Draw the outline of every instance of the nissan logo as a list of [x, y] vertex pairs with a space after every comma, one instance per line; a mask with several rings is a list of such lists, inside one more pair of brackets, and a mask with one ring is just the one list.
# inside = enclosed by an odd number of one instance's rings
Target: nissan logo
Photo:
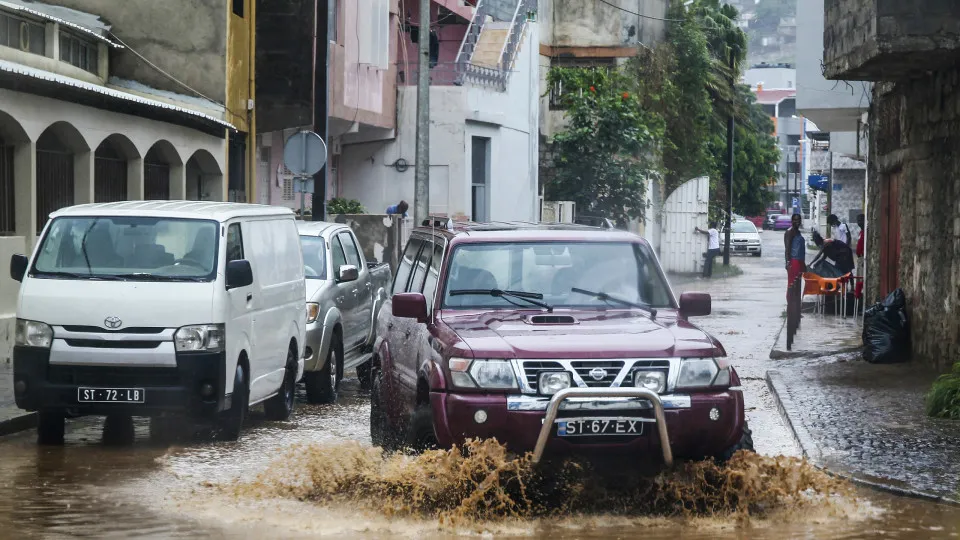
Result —
[[105, 319], [104, 322], [106, 328], [114, 330], [120, 328], [123, 324], [121, 319], [114, 316], [110, 316]]
[[592, 379], [596, 381], [602, 381], [607, 375], [607, 370], [598, 367], [591, 370], [589, 374]]

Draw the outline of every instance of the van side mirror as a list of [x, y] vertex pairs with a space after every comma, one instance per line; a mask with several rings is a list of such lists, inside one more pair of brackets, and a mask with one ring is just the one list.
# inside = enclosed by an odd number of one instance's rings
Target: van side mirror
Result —
[[22, 282], [26, 274], [28, 263], [28, 258], [23, 255], [16, 254], [11, 256], [10, 267], [10, 275], [12, 279], [18, 282]]
[[359, 278], [359, 271], [357, 267], [353, 265], [341, 265], [338, 269], [337, 281], [341, 283], [345, 283], [355, 281]]
[[237, 260], [228, 262], [226, 270], [226, 286], [227, 290], [249, 286], [253, 283], [253, 277], [252, 268], [249, 261], [245, 260]]
[[682, 294], [679, 300], [679, 312], [680, 316], [685, 318], [689, 317], [708, 316], [712, 313], [712, 300], [710, 295], [705, 293], [689, 292]]
[[392, 314], [396, 317], [401, 318], [416, 319], [419, 323], [424, 323], [428, 321], [427, 307], [426, 300], [423, 294], [419, 293], [399, 293], [392, 296]]

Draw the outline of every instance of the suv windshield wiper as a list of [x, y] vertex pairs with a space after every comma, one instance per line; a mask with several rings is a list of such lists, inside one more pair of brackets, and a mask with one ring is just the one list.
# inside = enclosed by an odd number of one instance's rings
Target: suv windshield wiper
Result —
[[573, 287], [570, 291], [580, 294], [591, 296], [601, 301], [619, 303], [619, 304], [644, 310], [649, 312], [652, 319], [655, 319], [657, 314], [657, 310], [648, 304], [628, 301], [608, 294], [603, 292], [595, 292]]
[[493, 289], [463, 289], [450, 291], [450, 296], [477, 295], [486, 295], [503, 298], [512, 304], [521, 307], [523, 307], [509, 299], [514, 298], [523, 300], [531, 304], [547, 310], [552, 313], [553, 307], [546, 303], [539, 300], [543, 300], [543, 294], [530, 292]]

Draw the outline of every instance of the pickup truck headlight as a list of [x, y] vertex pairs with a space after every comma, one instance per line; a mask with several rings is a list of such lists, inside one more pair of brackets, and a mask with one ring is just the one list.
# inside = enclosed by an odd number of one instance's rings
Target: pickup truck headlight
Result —
[[309, 324], [314, 322], [318, 319], [320, 307], [318, 303], [306, 303], [307, 323]]
[[224, 348], [225, 337], [224, 330], [224, 325], [192, 325], [179, 328], [174, 336], [175, 348], [177, 352], [221, 352]]
[[51, 326], [41, 322], [31, 321], [21, 319], [17, 319], [15, 329], [15, 344], [19, 346], [33, 347], [49, 349], [51, 347], [53, 338], [53, 330]]
[[730, 370], [729, 366], [720, 367], [716, 360], [711, 358], [691, 358], [682, 360], [676, 385], [677, 389], [730, 386]]
[[500, 389], [519, 389], [519, 384], [510, 361], [498, 359], [475, 359], [453, 358], [449, 361], [452, 383], [458, 387], [469, 388]]

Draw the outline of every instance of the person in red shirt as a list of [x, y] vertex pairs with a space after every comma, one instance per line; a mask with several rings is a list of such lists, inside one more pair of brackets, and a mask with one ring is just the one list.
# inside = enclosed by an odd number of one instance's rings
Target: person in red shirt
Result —
[[857, 217], [857, 223], [860, 230], [856, 247], [857, 265], [856, 270], [858, 279], [855, 286], [855, 296], [860, 297], [862, 293], [863, 282], [864, 248], [865, 226], [865, 218], [864, 214], [859, 214]]

